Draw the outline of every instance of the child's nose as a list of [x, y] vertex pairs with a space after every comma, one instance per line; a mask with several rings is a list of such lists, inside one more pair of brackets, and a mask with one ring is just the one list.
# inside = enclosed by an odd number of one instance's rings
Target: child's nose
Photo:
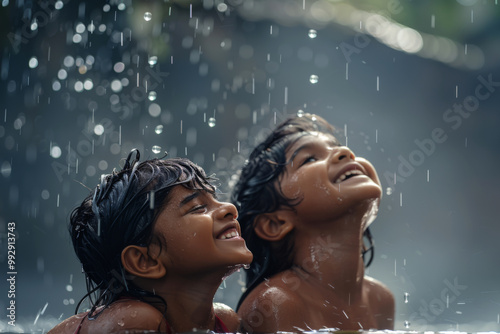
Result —
[[236, 220], [238, 215], [238, 212], [236, 208], [233, 204], [226, 202], [221, 202], [219, 207], [217, 210], [217, 217], [215, 218], [222, 219], [226, 219], [230, 218], [232, 220]]
[[340, 147], [334, 149], [330, 158], [333, 163], [337, 163], [344, 159], [353, 160], [355, 160], [355, 156], [354, 154], [348, 147], [344, 146], [340, 146]]

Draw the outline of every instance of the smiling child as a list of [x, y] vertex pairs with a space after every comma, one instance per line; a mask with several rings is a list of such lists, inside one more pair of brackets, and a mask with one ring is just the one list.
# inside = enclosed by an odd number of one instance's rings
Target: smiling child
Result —
[[[254, 254], [254, 261], [247, 273], [247, 290], [240, 300], [238, 313], [242, 318], [242, 330], [249, 332], [265, 332], [315, 330], [323, 328], [336, 328], [345, 330], [374, 329], [393, 329], [394, 299], [391, 293], [382, 283], [364, 275], [364, 257], [369, 265], [373, 257], [373, 244], [368, 225], [375, 219], [381, 195], [381, 186], [376, 171], [370, 162], [355, 155], [349, 148], [341, 145], [334, 136], [334, 128], [319, 116], [307, 114], [290, 118], [280, 125], [259, 145], [254, 149], [242, 170], [240, 178], [232, 194], [232, 199], [239, 207], [243, 235], [249, 248]], [[364, 238], [370, 242], [369, 248], [364, 245]]]
[[[252, 261], [252, 256], [240, 234], [240, 226], [236, 219], [238, 214], [234, 205], [220, 202], [216, 199], [214, 186], [201, 168], [186, 159], [147, 160], [139, 164], [139, 152], [135, 149], [129, 155], [122, 171], [102, 176], [101, 182], [89, 196], [72, 213], [69, 226], [74, 248], [87, 278], [88, 295], [90, 302], [90, 310], [71, 316], [48, 333], [110, 333], [114, 332], [155, 331], [171, 333], [191, 331], [197, 329], [219, 332], [235, 332], [239, 325], [239, 318], [228, 306], [218, 304], [214, 307], [213, 298], [224, 277]], [[135, 151], [136, 157], [131, 164], [130, 159]]]

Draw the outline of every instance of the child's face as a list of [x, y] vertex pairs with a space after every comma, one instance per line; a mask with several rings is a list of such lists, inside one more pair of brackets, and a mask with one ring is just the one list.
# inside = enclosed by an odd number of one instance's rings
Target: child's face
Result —
[[244, 264], [249, 264], [252, 260], [253, 256], [246, 246], [245, 241], [241, 237], [240, 225], [236, 219], [237, 211], [234, 205], [217, 201], [212, 194], [205, 191], [188, 189], [182, 186], [177, 186], [171, 191], [169, 203], [160, 214], [154, 226], [154, 234], [161, 235], [166, 242], [162, 247], [162, 257], [166, 260], [167, 272], [170, 268], [170, 273], [180, 275], [229, 268]]
[[288, 148], [286, 156], [288, 162], [292, 158], [279, 182], [286, 198], [301, 199], [300, 204], [294, 207], [297, 213], [296, 217], [300, 221], [310, 223], [330, 222], [346, 214], [351, 214], [357, 210], [362, 214], [372, 207], [374, 200], [378, 200], [381, 195], [381, 188], [379, 179], [373, 166], [365, 159], [356, 157], [347, 147], [335, 144], [332, 136], [322, 133], [314, 133], [302, 137]]

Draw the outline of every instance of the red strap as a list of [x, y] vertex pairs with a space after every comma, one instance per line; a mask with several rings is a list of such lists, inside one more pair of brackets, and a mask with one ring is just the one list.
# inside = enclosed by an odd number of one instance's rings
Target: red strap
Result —
[[229, 333], [229, 331], [228, 329], [221, 319], [216, 315], [215, 316], [215, 326], [214, 331], [217, 333]]

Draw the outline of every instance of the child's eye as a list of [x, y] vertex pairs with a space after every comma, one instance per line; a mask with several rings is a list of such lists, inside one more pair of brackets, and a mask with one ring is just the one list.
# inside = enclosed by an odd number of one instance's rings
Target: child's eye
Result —
[[309, 156], [311, 157], [307, 157], [302, 163], [301, 166], [311, 162], [314, 162], [318, 160], [313, 156]]
[[207, 205], [198, 205], [194, 207], [190, 210], [190, 213], [205, 213], [207, 210]]

